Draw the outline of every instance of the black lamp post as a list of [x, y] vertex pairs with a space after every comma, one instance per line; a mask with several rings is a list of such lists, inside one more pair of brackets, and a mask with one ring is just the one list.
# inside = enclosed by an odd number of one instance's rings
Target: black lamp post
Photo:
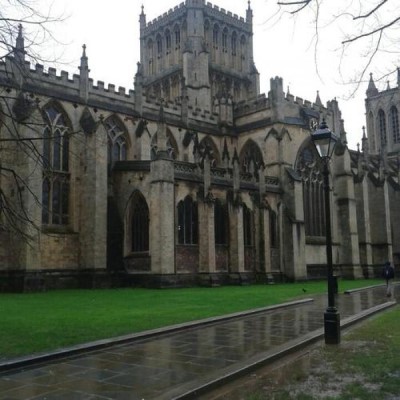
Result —
[[330, 131], [324, 119], [319, 127], [311, 136], [314, 144], [320, 156], [323, 163], [324, 188], [325, 202], [326, 241], [327, 267], [328, 291], [328, 307], [324, 314], [324, 322], [325, 344], [340, 344], [340, 315], [335, 305], [335, 283], [333, 274], [332, 253], [331, 215], [330, 214], [330, 198], [329, 175], [329, 162], [333, 154], [336, 143], [339, 139], [335, 134]]

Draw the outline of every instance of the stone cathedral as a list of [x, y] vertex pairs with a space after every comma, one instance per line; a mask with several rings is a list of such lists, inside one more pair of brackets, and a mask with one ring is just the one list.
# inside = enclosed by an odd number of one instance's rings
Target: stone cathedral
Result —
[[309, 136], [323, 119], [340, 138], [330, 165], [334, 269], [343, 277], [354, 278], [379, 276], [382, 264], [387, 260], [400, 264], [400, 129], [399, 125], [400, 87], [379, 92], [371, 76], [366, 99], [367, 130], [363, 132], [362, 144], [356, 152], [348, 149], [344, 125], [338, 103], [335, 99], [323, 104], [318, 94], [313, 102], [285, 93], [281, 76], [272, 78], [267, 95], [260, 93], [259, 77], [253, 54], [253, 13], [250, 3], [242, 18], [204, 0], [187, 0], [152, 21], [147, 21], [143, 6], [140, 15], [140, 56], [131, 91], [90, 78], [89, 49], [83, 48], [78, 75], [27, 62], [22, 26], [13, 51], [0, 64], [0, 290], [44, 290], [50, 288], [130, 286], [174, 287], [192, 285], [215, 285], [286, 281], [326, 278], [324, 193], [321, 162]]

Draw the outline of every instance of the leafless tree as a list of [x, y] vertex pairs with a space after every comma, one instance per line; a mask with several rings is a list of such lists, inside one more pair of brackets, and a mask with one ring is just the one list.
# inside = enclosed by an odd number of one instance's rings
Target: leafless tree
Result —
[[[26, 206], [26, 196], [30, 196], [40, 203], [28, 181], [29, 171], [20, 172], [24, 169], [13, 167], [23, 160], [33, 160], [35, 165], [39, 165], [43, 162], [41, 154], [41, 144], [39, 132], [43, 130], [43, 123], [38, 119], [37, 124], [30, 116], [38, 110], [38, 105], [34, 97], [24, 92], [21, 82], [29, 78], [25, 66], [25, 60], [36, 63], [52, 62], [56, 60], [45, 59], [41, 56], [44, 45], [54, 39], [52, 35], [52, 24], [62, 21], [61, 16], [51, 17], [51, 8], [44, 14], [40, 9], [38, 0], [0, 0], [0, 64], [2, 68], [3, 80], [0, 84], [0, 232], [7, 232], [17, 235], [25, 240], [30, 240], [32, 229], [26, 229], [27, 224], [34, 229], [39, 229], [37, 222], [31, 215]], [[30, 136], [20, 135], [24, 125], [29, 125]], [[8, 65], [13, 65], [12, 71], [7, 69]], [[20, 83], [15, 80], [19, 75]], [[25, 32], [22, 38], [22, 28]], [[7, 60], [14, 60], [11, 64]]]
[[[340, 62], [339, 66], [344, 82], [354, 84], [353, 95], [365, 80], [369, 71], [374, 70], [376, 80], [386, 79], [398, 69], [399, 63], [400, 46], [398, 38], [400, 31], [400, 9], [398, 0], [345, 0], [335, 1], [313, 0], [272, 0], [277, 8], [271, 20], [276, 22], [288, 17], [293, 19], [297, 24], [300, 18], [303, 22], [311, 23], [313, 27], [312, 41], [314, 48], [315, 65], [319, 74], [319, 57], [322, 47], [326, 45], [328, 35], [336, 39], [336, 48], [340, 53]], [[351, 59], [351, 65], [346, 65], [346, 62]], [[355, 55], [358, 60], [354, 66]], [[299, 29], [298, 24], [295, 29]], [[347, 73], [342, 72], [347, 69]]]

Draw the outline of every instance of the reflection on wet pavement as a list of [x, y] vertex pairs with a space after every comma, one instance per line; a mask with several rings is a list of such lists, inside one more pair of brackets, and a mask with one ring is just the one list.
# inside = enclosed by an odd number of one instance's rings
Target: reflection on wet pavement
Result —
[[[315, 297], [313, 302], [236, 319], [134, 342], [130, 344], [118, 345], [84, 355], [67, 358], [33, 368], [0, 374], [0, 400], [22, 399], [49, 399], [87, 400], [98, 399], [171, 399], [178, 393], [199, 382], [206, 382], [237, 366], [243, 366], [248, 360], [323, 327], [323, 312], [327, 305], [326, 296]], [[350, 295], [339, 295], [337, 301], [342, 320], [348, 317], [387, 301], [383, 286], [372, 290], [357, 292]]]

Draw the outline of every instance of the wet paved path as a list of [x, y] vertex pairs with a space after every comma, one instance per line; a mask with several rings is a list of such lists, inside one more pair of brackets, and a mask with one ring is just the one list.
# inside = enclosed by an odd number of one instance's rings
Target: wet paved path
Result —
[[[323, 312], [326, 308], [327, 296], [319, 296], [313, 301], [204, 326], [137, 341], [129, 344], [119, 345], [77, 356], [69, 357], [37, 366], [0, 374], [0, 400], [18, 399], [53, 400], [57, 399], [80, 400], [109, 399], [128, 400], [173, 399], [184, 398], [183, 394], [226, 375], [237, 372], [270, 356], [278, 354], [294, 344], [307, 341], [317, 332], [321, 332], [323, 325]], [[339, 294], [337, 301], [342, 323], [350, 317], [387, 302], [384, 287], [379, 287], [350, 294]]]

